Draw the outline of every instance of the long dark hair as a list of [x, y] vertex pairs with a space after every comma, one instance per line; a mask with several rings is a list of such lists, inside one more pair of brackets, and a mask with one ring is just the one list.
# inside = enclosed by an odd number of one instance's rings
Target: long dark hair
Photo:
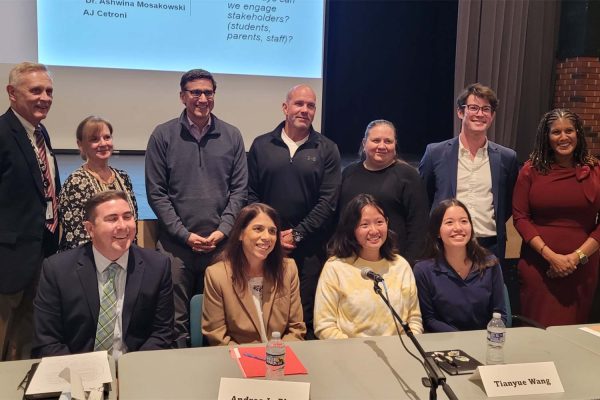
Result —
[[283, 252], [280, 242], [280, 236], [281, 226], [280, 219], [276, 211], [271, 207], [262, 203], [254, 203], [243, 208], [240, 212], [234, 223], [229, 238], [224, 247], [218, 259], [230, 265], [233, 273], [233, 283], [243, 292], [246, 288], [248, 261], [243, 249], [242, 242], [240, 238], [244, 229], [246, 229], [252, 220], [262, 213], [266, 214], [273, 222], [277, 230], [276, 237], [276, 242], [273, 249], [267, 257], [264, 263], [264, 270], [265, 278], [275, 283], [280, 288], [283, 282]]
[[467, 257], [473, 262], [473, 268], [481, 272], [486, 268], [493, 266], [497, 263], [496, 257], [491, 256], [490, 252], [479, 244], [476, 239], [471, 216], [467, 208], [463, 203], [456, 199], [443, 200], [431, 213], [428, 228], [425, 258], [431, 258], [438, 259], [444, 257], [444, 245], [440, 236], [440, 230], [446, 211], [451, 207], [461, 207], [465, 212], [471, 226], [471, 236], [469, 241], [466, 246]]
[[533, 149], [529, 156], [532, 166], [539, 172], [544, 175], [548, 173], [551, 167], [551, 164], [555, 162], [554, 153], [549, 142], [549, 134], [553, 123], [559, 119], [565, 119], [571, 122], [576, 131], [577, 143], [576, 147], [573, 153], [573, 160], [575, 164], [586, 165], [592, 167], [598, 164], [598, 160], [588, 152], [584, 134], [583, 125], [579, 116], [575, 113], [567, 109], [555, 109], [544, 114], [539, 123]]
[[[370, 205], [376, 208], [380, 214], [387, 218], [380, 203], [370, 194], [359, 194], [350, 201], [342, 212], [340, 219], [335, 232], [328, 245], [328, 251], [329, 255], [341, 258], [353, 257], [358, 257], [362, 248], [358, 242], [355, 235], [355, 230], [360, 222], [363, 208]], [[395, 242], [395, 234], [390, 230], [388, 225], [387, 237], [380, 249], [380, 255], [384, 258], [390, 261], [394, 260], [397, 253]]]

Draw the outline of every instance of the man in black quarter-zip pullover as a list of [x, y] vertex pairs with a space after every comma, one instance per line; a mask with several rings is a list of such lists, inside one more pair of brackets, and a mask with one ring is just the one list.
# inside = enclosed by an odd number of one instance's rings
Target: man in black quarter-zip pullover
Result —
[[316, 97], [314, 92], [308, 85], [299, 85], [290, 89], [282, 106], [285, 119], [271, 132], [261, 135], [254, 140], [248, 155], [249, 183], [249, 203], [260, 202], [268, 204], [277, 210], [282, 220], [282, 246], [287, 250], [297, 263], [300, 276], [300, 289], [305, 321], [308, 329], [307, 337], [312, 336], [312, 320], [314, 300], [317, 282], [325, 259], [325, 244], [328, 239], [329, 225], [336, 209], [341, 180], [340, 156], [336, 144], [313, 129], [312, 124], [316, 110]]

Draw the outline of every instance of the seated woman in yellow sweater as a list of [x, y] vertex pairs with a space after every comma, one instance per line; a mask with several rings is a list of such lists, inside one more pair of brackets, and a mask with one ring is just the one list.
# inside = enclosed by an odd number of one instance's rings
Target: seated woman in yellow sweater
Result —
[[331, 257], [325, 264], [319, 280], [315, 301], [314, 318], [315, 335], [321, 339], [395, 335], [396, 331], [393, 319], [388, 308], [374, 291], [372, 282], [361, 278], [361, 268], [368, 267], [383, 277], [387, 285], [391, 304], [414, 333], [422, 333], [423, 329], [414, 275], [408, 262], [396, 252], [394, 243], [388, 228], [388, 221], [379, 203], [371, 195], [361, 194], [351, 200], [343, 211], [336, 231], [328, 246]]

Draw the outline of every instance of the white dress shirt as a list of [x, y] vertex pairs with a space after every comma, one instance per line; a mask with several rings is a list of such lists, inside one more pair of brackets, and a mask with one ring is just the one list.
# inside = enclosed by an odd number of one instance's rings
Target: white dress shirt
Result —
[[263, 314], [262, 304], [263, 277], [253, 277], [248, 280], [248, 287], [252, 295], [253, 301], [259, 318], [260, 326], [260, 331], [261, 341], [264, 343], [269, 342], [265, 330], [265, 326]]
[[471, 158], [471, 153], [464, 145], [459, 136], [458, 166], [456, 195], [457, 199], [465, 204], [471, 216], [473, 223], [473, 229], [477, 237], [489, 237], [496, 236], [496, 225], [494, 215], [494, 210], [491, 173], [488, 149], [488, 141], [485, 142], [484, 146], [478, 149], [474, 158]]
[[116, 260], [110, 260], [105, 257], [92, 245], [93, 252], [96, 269], [98, 284], [99, 295], [101, 300], [103, 293], [102, 289], [108, 278], [108, 273], [107, 268], [113, 262], [117, 263], [120, 267], [115, 277], [115, 287], [117, 299], [116, 310], [116, 320], [113, 341], [112, 357], [116, 360], [123, 354], [127, 353], [127, 348], [123, 336], [122, 319], [124, 295], [127, 275], [127, 267], [129, 251], [127, 251], [120, 257]]
[[[20, 115], [13, 109], [12, 110], [24, 128], [31, 143], [36, 152], [36, 160], [37, 158], [37, 152], [38, 150], [36, 140], [34, 133], [36, 128], [30, 122], [25, 119]], [[47, 158], [50, 168], [50, 172], [52, 180], [50, 184], [54, 185], [56, 173], [54, 166], [55, 166], [54, 157], [46, 143], [45, 149]]]

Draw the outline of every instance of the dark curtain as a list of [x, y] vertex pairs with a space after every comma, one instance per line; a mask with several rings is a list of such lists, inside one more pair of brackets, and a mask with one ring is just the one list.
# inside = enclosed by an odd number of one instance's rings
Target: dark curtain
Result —
[[[469, 83], [480, 82], [495, 89], [500, 100], [500, 105], [495, 122], [488, 136], [493, 141], [516, 150], [521, 161], [526, 160], [531, 149], [538, 122], [542, 114], [552, 107], [554, 67], [559, 25], [560, 2], [553, 0], [460, 0], [458, 7], [455, 78], [455, 96]], [[455, 117], [455, 135], [459, 130], [458, 121]]]
[[397, 126], [400, 151], [404, 154], [422, 154], [427, 143], [452, 137], [454, 60], [456, 32], [457, 1], [329, 1], [328, 6], [325, 75], [323, 99], [323, 132], [337, 143], [341, 153], [352, 156], [356, 154], [366, 126], [371, 120], [382, 118], [390, 120]]

